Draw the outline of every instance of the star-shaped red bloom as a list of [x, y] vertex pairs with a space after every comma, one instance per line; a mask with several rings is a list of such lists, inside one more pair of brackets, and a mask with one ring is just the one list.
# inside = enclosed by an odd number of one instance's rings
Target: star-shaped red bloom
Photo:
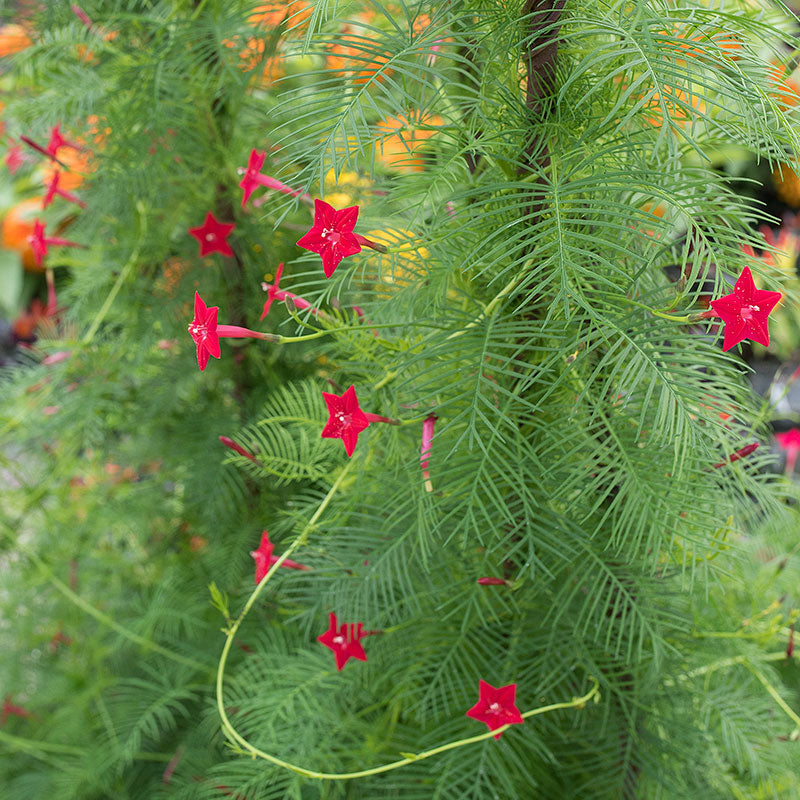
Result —
[[341, 670], [351, 657], [366, 662], [367, 656], [359, 640], [369, 634], [363, 632], [363, 623], [344, 623], [339, 627], [336, 616], [332, 611], [329, 616], [329, 629], [316, 640], [333, 651], [335, 655], [337, 670]]
[[268, 314], [273, 302], [280, 302], [290, 298], [293, 302], [295, 307], [300, 310], [311, 308], [311, 312], [316, 315], [320, 314], [319, 310], [312, 307], [311, 303], [303, 298], [289, 291], [280, 289], [279, 284], [283, 271], [284, 263], [280, 263], [277, 268], [273, 284], [262, 283], [262, 289], [267, 291], [267, 299], [264, 304], [260, 320], [263, 320]]
[[233, 257], [233, 252], [227, 240], [228, 237], [235, 227], [235, 223], [223, 223], [216, 219], [213, 214], [209, 211], [202, 226], [188, 229], [188, 233], [199, 241], [199, 256], [203, 257], [214, 252], [218, 252], [227, 257]]
[[78, 205], [82, 208], [86, 208], [86, 204], [73, 194], [59, 187], [61, 175], [60, 171], [55, 171], [51, 180], [47, 187], [47, 191], [43, 200], [42, 208], [45, 208], [52, 203], [55, 196], [57, 195], [65, 199]]
[[[495, 730], [507, 724], [518, 724], [524, 721], [515, 703], [516, 683], [497, 688], [479, 679], [479, 701], [466, 712], [467, 716], [487, 724], [490, 730]], [[494, 738], [499, 739], [503, 732], [496, 734]]]
[[201, 371], [205, 369], [210, 356], [219, 359], [221, 355], [217, 326], [218, 307], [207, 308], [200, 296], [196, 291], [194, 307], [194, 318], [187, 328], [196, 345], [198, 365]]
[[59, 122], [51, 129], [51, 135], [46, 150], [53, 158], [57, 158], [58, 150], [64, 147], [69, 147], [77, 150], [81, 149], [80, 145], [68, 140], [61, 134]]
[[[249, 553], [255, 561], [255, 582], [259, 583], [267, 573], [269, 569], [279, 558], [272, 555], [274, 547], [269, 538], [268, 531], [262, 531], [260, 544], [258, 549]], [[285, 559], [281, 566], [285, 568], [300, 570], [308, 570], [309, 567], [289, 559]]]
[[354, 386], [352, 385], [340, 396], [322, 391], [329, 413], [329, 419], [321, 434], [321, 438], [341, 438], [348, 456], [352, 456], [357, 443], [359, 434], [369, 426], [370, 422], [366, 415], [359, 406]]
[[58, 237], [49, 237], [45, 236], [45, 225], [35, 218], [33, 233], [28, 237], [37, 265], [41, 266], [45, 256], [47, 255], [50, 245], [59, 246], [83, 247], [83, 245]]
[[[194, 318], [187, 328], [196, 345], [198, 365], [201, 371], [205, 369], [210, 356], [219, 359], [220, 353], [219, 338], [253, 338], [271, 341], [279, 341], [280, 337], [270, 334], [249, 329], [238, 325], [218, 324], [218, 307], [207, 308], [198, 292], [195, 293]], [[228, 446], [235, 443], [225, 437], [220, 437], [221, 441]], [[243, 451], [239, 450], [243, 455], [252, 456]]]
[[9, 716], [13, 715], [23, 718], [29, 718], [33, 716], [32, 713], [23, 707], [14, 704], [12, 695], [6, 695], [3, 702], [2, 709], [0, 709], [0, 726], [5, 725]]
[[266, 151], [259, 152], [254, 148], [250, 154], [248, 163], [243, 177], [239, 185], [243, 190], [242, 208], [255, 190], [262, 185], [260, 178], [260, 173], [266, 157]]
[[277, 301], [279, 302], [285, 300], [288, 295], [286, 291], [280, 289], [279, 284], [283, 271], [284, 264], [280, 263], [276, 270], [274, 284], [262, 284], [262, 288], [265, 286], [268, 293], [267, 299], [264, 304], [260, 320], [263, 320], [268, 314], [273, 302]]
[[768, 322], [769, 314], [782, 297], [781, 293], [756, 289], [749, 267], [745, 267], [735, 285], [734, 292], [710, 303], [714, 313], [725, 322], [723, 349], [725, 352], [747, 337], [765, 346], [769, 345]]
[[359, 210], [358, 205], [338, 210], [320, 199], [315, 199], [315, 216], [312, 228], [297, 242], [298, 246], [321, 255], [324, 273], [327, 278], [331, 276], [343, 258], [359, 253], [362, 249], [358, 237], [353, 233], [357, 220]]

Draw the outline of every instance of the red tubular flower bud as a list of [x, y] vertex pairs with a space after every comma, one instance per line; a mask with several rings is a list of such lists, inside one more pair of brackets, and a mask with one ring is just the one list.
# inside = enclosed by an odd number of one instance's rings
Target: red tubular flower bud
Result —
[[477, 583], [481, 585], [507, 585], [508, 581], [504, 579], [495, 577], [482, 577], [477, 579]]
[[220, 442], [225, 446], [240, 455], [250, 460], [254, 463], [260, 464], [254, 455], [240, 446], [230, 438], [225, 436], [219, 436]]
[[716, 469], [726, 465], [728, 463], [732, 463], [749, 455], [755, 451], [759, 446], [759, 442], [754, 442], [736, 451], [727, 458], [727, 460], [714, 464], [712, 467]]
[[93, 24], [91, 20], [83, 9], [77, 4], [72, 4], [71, 10], [86, 27], [87, 29], [91, 29]]

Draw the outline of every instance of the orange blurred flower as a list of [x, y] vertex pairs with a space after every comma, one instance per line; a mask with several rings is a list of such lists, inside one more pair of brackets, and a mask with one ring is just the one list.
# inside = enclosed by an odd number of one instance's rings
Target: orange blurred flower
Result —
[[163, 264], [163, 269], [161, 278], [156, 281], [155, 288], [157, 293], [163, 294], [169, 297], [174, 297], [184, 275], [188, 269], [188, 263], [176, 257], [172, 257]]
[[[88, 116], [86, 121], [88, 128], [87, 132], [89, 136], [85, 138], [92, 137], [95, 147], [102, 148], [107, 138], [111, 133], [111, 127], [103, 124], [101, 129], [101, 125], [106, 120], [101, 120], [98, 115], [93, 114]], [[82, 137], [80, 140], [82, 144], [86, 144], [86, 139]]]
[[286, 26], [293, 31], [302, 32], [307, 26], [307, 22], [313, 12], [313, 6], [301, 0], [289, 0], [289, 2], [275, 2], [263, 4], [255, 8], [248, 19], [248, 24], [254, 27], [261, 25], [266, 26], [276, 27], [285, 22]]
[[772, 68], [769, 73], [769, 80], [771, 85], [771, 89], [770, 93], [776, 98], [784, 110], [796, 106], [800, 100], [800, 82], [798, 82], [797, 69], [787, 76], [784, 66], [775, 60], [771, 60]]
[[59, 186], [65, 190], [70, 191], [79, 187], [90, 173], [94, 171], [94, 165], [89, 152], [70, 149], [59, 153], [59, 159], [68, 170], [62, 172], [58, 163], [50, 161], [42, 164], [42, 182], [48, 184], [52, 181], [55, 172], [60, 172]]
[[355, 85], [363, 85], [374, 79], [380, 82], [387, 76], [393, 74], [391, 69], [384, 69], [390, 57], [389, 53], [376, 51], [374, 32], [359, 25], [344, 25], [339, 38], [339, 43], [330, 46], [326, 60], [328, 70], [340, 72], [345, 77], [351, 79]]
[[25, 28], [17, 24], [7, 24], [0, 27], [0, 57], [12, 55], [21, 51], [32, 45], [32, 41]]
[[443, 125], [443, 119], [436, 115], [415, 120], [401, 116], [384, 119], [377, 124], [377, 132], [381, 134], [381, 138], [377, 145], [376, 158], [389, 168], [404, 172], [419, 172], [425, 168], [425, 160], [421, 153], [424, 144], [436, 133], [436, 129]]
[[655, 92], [643, 107], [644, 114], [643, 118], [646, 122], [655, 127], [660, 127], [665, 123], [664, 111], [672, 122], [683, 124], [690, 122], [692, 118], [692, 110], [702, 113], [705, 109], [705, 104], [701, 98], [682, 89], [675, 87], [664, 87], [663, 95], [659, 92]]
[[694, 58], [708, 56], [709, 44], [715, 44], [722, 52], [723, 56], [733, 60], [738, 59], [738, 52], [742, 46], [742, 42], [736, 34], [723, 30], [719, 30], [711, 32], [698, 30], [694, 25], [683, 25], [679, 24], [671, 32], [664, 30], [658, 31], [657, 34], [666, 37], [670, 37], [669, 43], [678, 53]]
[[772, 180], [778, 197], [785, 203], [795, 209], [800, 208], [800, 179], [793, 169], [787, 163], [776, 167], [772, 173]]
[[37, 214], [41, 211], [42, 197], [33, 197], [22, 201], [11, 207], [3, 218], [0, 228], [0, 244], [3, 248], [19, 252], [22, 258], [23, 267], [31, 271], [43, 271], [43, 268], [36, 265], [36, 260], [29, 239], [34, 231], [34, 222]]
[[[258, 80], [259, 84], [264, 88], [270, 88], [273, 83], [284, 75], [283, 60], [280, 55], [264, 56], [266, 46], [265, 41], [256, 37], [250, 37], [244, 47], [239, 54], [241, 60], [240, 69], [245, 72], [256, 70], [259, 66], [263, 67]], [[225, 47], [234, 48], [240, 46], [238, 38], [224, 40]]]

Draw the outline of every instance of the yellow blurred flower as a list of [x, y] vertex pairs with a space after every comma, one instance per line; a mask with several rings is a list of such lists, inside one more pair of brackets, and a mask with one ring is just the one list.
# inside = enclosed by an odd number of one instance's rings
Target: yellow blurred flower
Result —
[[429, 252], [413, 232], [405, 229], [387, 228], [388, 229], [368, 231], [366, 237], [397, 252], [383, 254], [375, 250], [369, 262], [375, 265], [375, 272], [366, 278], [376, 284], [381, 285], [387, 290], [378, 293], [378, 297], [389, 297], [392, 287], [405, 288], [423, 279], [427, 273], [425, 264], [429, 257]]
[[330, 169], [324, 178], [324, 192], [326, 202], [339, 209], [357, 204], [364, 205], [368, 202], [365, 198], [365, 194], [372, 184], [369, 178], [351, 170], [340, 171], [337, 179], [333, 169]]

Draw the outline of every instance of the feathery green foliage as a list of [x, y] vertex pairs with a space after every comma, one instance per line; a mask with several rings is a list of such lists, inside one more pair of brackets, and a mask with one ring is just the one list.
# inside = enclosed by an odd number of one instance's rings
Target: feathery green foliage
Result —
[[[0, 689], [36, 714], [0, 727], [0, 784], [10, 798], [438, 798], [796, 798], [797, 666], [784, 650], [794, 614], [779, 600], [798, 583], [796, 490], [770, 472], [769, 448], [714, 469], [747, 443], [768, 438], [768, 413], [754, 395], [737, 351], [724, 352], [714, 323], [680, 321], [750, 265], [761, 288], [778, 288], [779, 273], [741, 251], [766, 213], [713, 165], [714, 152], [734, 144], [773, 165], [795, 159], [797, 113], [777, 88], [774, 65], [800, 44], [783, 6], [663, 0], [359, 4], [330, 2], [280, 4], [278, 11], [246, 0], [96, 0], [83, 6], [95, 24], [88, 30], [63, 2], [36, 10], [33, 46], [12, 58], [6, 118], [9, 131], [43, 141], [56, 121], [83, 139], [92, 159], [79, 191], [89, 208], [73, 216], [56, 205], [41, 216], [89, 248], [53, 251], [66, 310], [50, 336], [37, 340], [33, 364], [2, 373], [2, 437]], [[523, 712], [599, 691], [589, 702], [535, 716], [503, 734], [353, 782], [310, 778], [251, 755], [220, 728], [215, 683], [225, 634], [238, 619], [218, 699], [240, 737], [275, 758], [325, 773], [362, 771], [483, 732], [464, 712], [476, 701], [478, 683], [515, 684]], [[239, 172], [253, 147], [268, 152], [263, 172], [338, 207], [359, 204], [358, 232], [389, 247], [347, 258], [327, 280], [316, 256], [294, 246], [311, 219], [301, 200], [275, 191], [240, 208]], [[221, 358], [198, 374], [186, 329], [195, 288], [225, 323], [258, 328], [263, 292], [284, 260], [283, 288], [303, 296], [326, 317], [276, 302], [262, 327], [284, 335], [324, 329], [329, 334], [298, 345], [224, 339]], [[319, 438], [326, 416], [321, 391], [341, 392], [353, 383], [363, 409], [401, 422], [370, 425], [349, 462], [339, 442]], [[330, 612], [380, 633], [365, 639], [368, 660], [336, 672], [331, 653], [316, 642]], [[262, 529], [268, 529], [278, 556], [300, 536], [296, 557], [313, 571], [278, 570], [245, 617], [238, 617], [254, 590], [252, 558]], [[187, 231], [209, 211], [236, 224], [233, 259], [199, 258]], [[421, 423], [437, 415], [428, 486], [420, 468]], [[40, 356], [69, 349], [70, 359], [48, 367]], [[250, 457], [224, 450], [218, 436], [230, 436]], [[503, 577], [506, 586], [479, 586], [481, 576]]]

